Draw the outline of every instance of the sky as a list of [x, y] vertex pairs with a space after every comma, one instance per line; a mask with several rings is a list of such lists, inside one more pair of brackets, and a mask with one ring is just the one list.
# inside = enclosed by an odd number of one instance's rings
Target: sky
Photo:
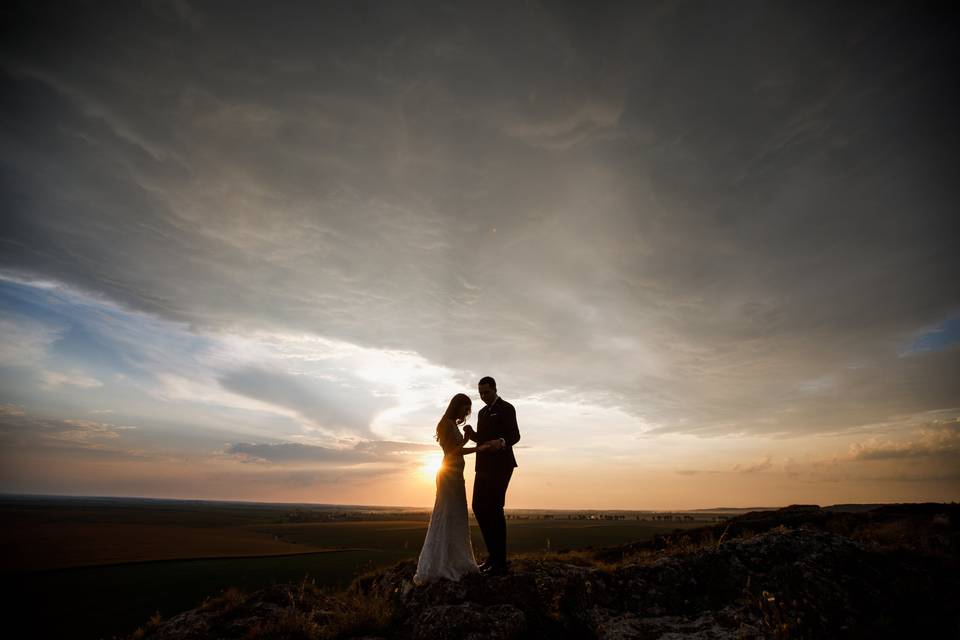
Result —
[[537, 2], [216, 2], [154, 0], [114, 2], [5, 2], [0, 69], [0, 492], [163, 497], [430, 507], [439, 455], [434, 428], [453, 393], [470, 393], [476, 422], [479, 377], [495, 376], [501, 396], [516, 407], [521, 435], [507, 508], [671, 509], [960, 499], [960, 265], [958, 257], [958, 13], [943, 3], [650, 2], [621, 4]]

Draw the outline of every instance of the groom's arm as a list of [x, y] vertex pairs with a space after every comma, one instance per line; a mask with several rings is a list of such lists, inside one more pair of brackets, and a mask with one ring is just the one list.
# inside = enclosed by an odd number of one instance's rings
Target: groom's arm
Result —
[[504, 421], [503, 439], [508, 447], [515, 445], [520, 439], [520, 435], [516, 417], [516, 412], [514, 407], [510, 406]]

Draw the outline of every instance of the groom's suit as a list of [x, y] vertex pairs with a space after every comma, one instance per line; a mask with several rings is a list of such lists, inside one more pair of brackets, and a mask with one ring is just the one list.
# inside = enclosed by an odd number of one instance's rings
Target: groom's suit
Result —
[[477, 453], [472, 508], [484, 539], [489, 555], [489, 564], [506, 566], [506, 524], [503, 510], [506, 491], [514, 468], [518, 466], [511, 447], [520, 440], [515, 408], [499, 396], [490, 405], [482, 408], [478, 415], [477, 429], [472, 438], [479, 444], [503, 438], [507, 447], [498, 451]]

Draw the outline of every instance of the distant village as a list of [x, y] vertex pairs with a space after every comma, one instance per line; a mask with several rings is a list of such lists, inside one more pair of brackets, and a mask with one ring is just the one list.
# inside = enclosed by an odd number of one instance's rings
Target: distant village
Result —
[[507, 520], [588, 520], [611, 521], [631, 520], [642, 521], [671, 521], [686, 522], [705, 521], [709, 522], [725, 520], [731, 517], [726, 515], [704, 514], [695, 516], [690, 514], [677, 513], [628, 514], [606, 513], [582, 513], [546, 514], [517, 514], [507, 513], [505, 516]]

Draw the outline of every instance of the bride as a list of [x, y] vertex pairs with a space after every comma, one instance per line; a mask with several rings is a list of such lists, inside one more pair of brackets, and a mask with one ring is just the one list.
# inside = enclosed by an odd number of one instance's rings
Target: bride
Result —
[[465, 454], [492, 449], [493, 445], [485, 444], [478, 447], [464, 447], [465, 440], [458, 426], [465, 422], [471, 411], [471, 399], [461, 392], [452, 398], [444, 415], [438, 423], [435, 436], [444, 452], [443, 462], [436, 476], [436, 497], [424, 544], [418, 562], [414, 583], [420, 585], [442, 578], [457, 580], [465, 574], [479, 572], [471, 541], [464, 480]]

